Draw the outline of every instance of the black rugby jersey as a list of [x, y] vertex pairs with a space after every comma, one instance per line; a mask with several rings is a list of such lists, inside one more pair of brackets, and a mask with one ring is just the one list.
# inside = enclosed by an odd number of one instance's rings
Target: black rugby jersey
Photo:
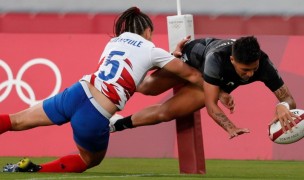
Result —
[[189, 42], [185, 46], [182, 52], [183, 54], [182, 58], [186, 63], [195, 68], [199, 70], [203, 75], [205, 81], [211, 84], [218, 86], [227, 93], [231, 92], [239, 86], [251, 83], [257, 81], [261, 81], [273, 92], [280, 88], [284, 83], [277, 70], [269, 59], [268, 55], [262, 51], [258, 69], [251, 78], [247, 81], [242, 80], [237, 74], [230, 60], [230, 57], [232, 53], [232, 45], [235, 41], [232, 39], [226, 39], [206, 38], [204, 39], [197, 39]]

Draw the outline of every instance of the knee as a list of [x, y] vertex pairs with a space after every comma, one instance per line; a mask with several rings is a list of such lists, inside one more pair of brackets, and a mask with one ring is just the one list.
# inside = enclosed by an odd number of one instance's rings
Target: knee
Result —
[[84, 151], [84, 150], [80, 148], [80, 153], [83, 160], [87, 165], [88, 168], [91, 168], [96, 166], [100, 164], [104, 158], [106, 151], [104, 151], [93, 153], [86, 151]]
[[14, 114], [10, 115], [11, 124], [12, 128], [12, 130], [17, 130], [15, 131], [27, 129], [26, 128], [24, 125], [24, 121], [23, 123], [22, 117], [21, 117], [17, 115]]
[[101, 157], [100, 159], [96, 159], [92, 160], [89, 162], [88, 163], [88, 168], [91, 168], [99, 165], [102, 161]]
[[147, 89], [145, 86], [141, 85], [137, 88], [137, 92], [141, 92], [139, 93], [146, 95], [151, 95], [148, 87]]
[[137, 91], [137, 92], [141, 92], [139, 93], [149, 96], [155, 96], [159, 94], [159, 93], [153, 90], [153, 88], [149, 88], [151, 87], [146, 83], [143, 82], [143, 83], [138, 86]]

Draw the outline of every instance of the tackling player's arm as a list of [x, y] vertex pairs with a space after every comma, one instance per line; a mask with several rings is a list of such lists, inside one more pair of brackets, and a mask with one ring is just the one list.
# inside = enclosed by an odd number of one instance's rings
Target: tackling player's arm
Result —
[[203, 80], [201, 72], [200, 72], [196, 69], [188, 65], [179, 59], [178, 58], [174, 58], [173, 60], [166, 64], [163, 68], [170, 72], [175, 74], [180, 77], [194, 84], [195, 84], [202, 89], [203, 89]]
[[289, 111], [291, 109], [295, 109], [296, 107], [296, 103], [290, 92], [288, 88], [284, 83], [278, 90], [274, 91], [275, 96], [276, 96], [280, 103], [279, 102], [276, 106], [275, 116], [272, 122], [270, 123], [272, 123], [278, 120], [280, 121], [282, 127], [286, 127], [282, 129], [284, 130], [282, 131], [286, 132], [286, 130], [291, 130], [291, 127], [288, 121], [292, 122], [294, 125], [296, 124], [293, 119], [292, 117], [298, 118], [300, 118]]
[[220, 92], [220, 88], [205, 81], [204, 83], [205, 99], [205, 105], [207, 109], [207, 111], [210, 117], [212, 117], [215, 122], [219, 125], [226, 131], [229, 133], [229, 137], [232, 138], [245, 133], [249, 133], [249, 130], [245, 128], [237, 128], [233, 123], [226, 115], [218, 105], [217, 103], [219, 99]]

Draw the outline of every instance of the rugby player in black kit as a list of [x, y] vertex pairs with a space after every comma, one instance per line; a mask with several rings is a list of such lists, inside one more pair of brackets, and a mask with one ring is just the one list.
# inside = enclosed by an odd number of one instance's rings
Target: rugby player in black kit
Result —
[[118, 119], [115, 115], [110, 121], [110, 127], [112, 132], [124, 130], [124, 129], [147, 125], [151, 125], [172, 120], [181, 117], [205, 107], [207, 108], [208, 113], [224, 130], [228, 132], [230, 139], [250, 131], [246, 128], [238, 128], [225, 114], [217, 104], [219, 100], [231, 113], [234, 112], [235, 103], [230, 93], [239, 86], [248, 84], [257, 81], [263, 82], [274, 94], [277, 98], [279, 102], [275, 107], [275, 116], [272, 122], [279, 120], [282, 126], [284, 131], [291, 130], [288, 120], [295, 124], [292, 117], [299, 118], [293, 114], [288, 110], [296, 108], [296, 104], [288, 88], [265, 52], [262, 51], [256, 37], [252, 36], [248, 36], [237, 39], [222, 39], [210, 38], [198, 39], [190, 41], [186, 39], [179, 43], [173, 55], [178, 56], [188, 64], [202, 72], [204, 81], [204, 91], [194, 85], [187, 83], [176, 76], [162, 69], [156, 71], [146, 78], [138, 88], [137, 91], [147, 95], [157, 95], [175, 86], [179, 85], [179, 91], [164, 103], [151, 106], [144, 109], [130, 116]]

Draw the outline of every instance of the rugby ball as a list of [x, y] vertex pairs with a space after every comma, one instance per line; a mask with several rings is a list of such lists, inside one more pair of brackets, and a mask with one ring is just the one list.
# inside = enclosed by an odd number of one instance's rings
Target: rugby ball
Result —
[[298, 109], [294, 109], [290, 110], [292, 113], [300, 117], [302, 119], [297, 119], [295, 120], [296, 126], [294, 126], [290, 121], [290, 125], [292, 128], [292, 133], [289, 129], [288, 131], [284, 133], [281, 126], [280, 122], [278, 121], [274, 123], [269, 126], [269, 136], [272, 141], [278, 144], [288, 144], [293, 143], [298, 141], [304, 137], [304, 110]]

